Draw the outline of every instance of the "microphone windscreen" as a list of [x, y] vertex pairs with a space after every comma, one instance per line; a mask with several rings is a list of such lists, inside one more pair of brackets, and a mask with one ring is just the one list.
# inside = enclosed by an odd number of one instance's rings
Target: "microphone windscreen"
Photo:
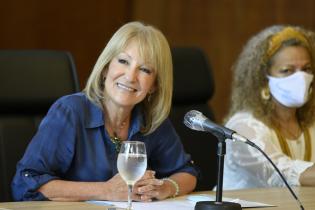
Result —
[[206, 118], [204, 117], [202, 113], [196, 110], [192, 110], [188, 112], [187, 112], [184, 117], [184, 124], [191, 129], [199, 131], [204, 131], [203, 124]]

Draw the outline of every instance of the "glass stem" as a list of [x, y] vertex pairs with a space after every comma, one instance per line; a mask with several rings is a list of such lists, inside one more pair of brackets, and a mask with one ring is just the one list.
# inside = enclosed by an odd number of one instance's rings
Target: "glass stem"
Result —
[[128, 210], [131, 210], [132, 208], [132, 197], [131, 199], [133, 185], [128, 184]]

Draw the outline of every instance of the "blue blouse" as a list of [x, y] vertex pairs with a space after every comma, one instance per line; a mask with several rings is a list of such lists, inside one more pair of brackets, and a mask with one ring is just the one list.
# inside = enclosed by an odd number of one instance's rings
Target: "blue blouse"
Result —
[[[40, 186], [54, 179], [91, 182], [100, 181], [106, 181], [113, 177], [117, 172], [117, 153], [104, 126], [104, 120], [102, 110], [88, 99], [83, 92], [71, 95], [65, 96], [61, 98], [54, 103], [41, 123], [37, 132], [28, 146], [22, 159], [18, 162], [15, 176], [12, 183], [12, 189], [14, 200], [47, 200], [47, 198], [37, 190]], [[140, 133], [140, 129], [143, 121], [143, 116], [139, 107], [136, 107], [132, 114], [131, 124], [128, 135], [128, 140], [135, 140], [144, 142], [146, 146], [148, 162], [148, 169], [156, 171], [156, 178], [166, 177], [178, 172], [187, 172], [197, 177], [197, 173], [191, 163], [190, 156], [185, 153], [180, 140], [169, 119], [165, 120], [153, 133], [145, 136]]]

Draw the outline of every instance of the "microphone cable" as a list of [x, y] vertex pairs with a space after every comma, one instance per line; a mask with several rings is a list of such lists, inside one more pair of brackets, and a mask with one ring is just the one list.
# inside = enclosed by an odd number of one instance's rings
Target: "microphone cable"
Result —
[[[295, 199], [300, 207], [301, 210], [304, 210], [304, 207], [299, 199], [293, 190], [287, 182], [285, 178], [277, 167], [269, 157], [261, 148], [251, 141], [247, 139], [246, 143], [251, 146], [255, 148], [263, 154], [264, 156], [271, 164], [277, 172], [285, 184], [287, 188], [288, 188], [292, 195]], [[236, 141], [232, 139], [231, 139], [229, 140]]]

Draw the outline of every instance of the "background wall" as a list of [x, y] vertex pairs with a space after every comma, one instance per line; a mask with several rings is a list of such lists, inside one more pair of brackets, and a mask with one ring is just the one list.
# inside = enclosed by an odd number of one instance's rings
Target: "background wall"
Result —
[[315, 4], [313, 0], [215, 0], [92, 0], [88, 1], [70, 0], [0, 0], [0, 49], [45, 49], [68, 50], [74, 55], [82, 88], [98, 56], [111, 36], [123, 23], [133, 20], [140, 20], [157, 26], [166, 36], [172, 46], [199, 46], [205, 50], [212, 65], [216, 84], [215, 96], [210, 102], [215, 112], [218, 121], [222, 120], [228, 109], [230, 91], [231, 73], [230, 69], [248, 38], [269, 25], [278, 24], [288, 24], [301, 25], [309, 29], [315, 29], [315, 21], [314, 16]]

